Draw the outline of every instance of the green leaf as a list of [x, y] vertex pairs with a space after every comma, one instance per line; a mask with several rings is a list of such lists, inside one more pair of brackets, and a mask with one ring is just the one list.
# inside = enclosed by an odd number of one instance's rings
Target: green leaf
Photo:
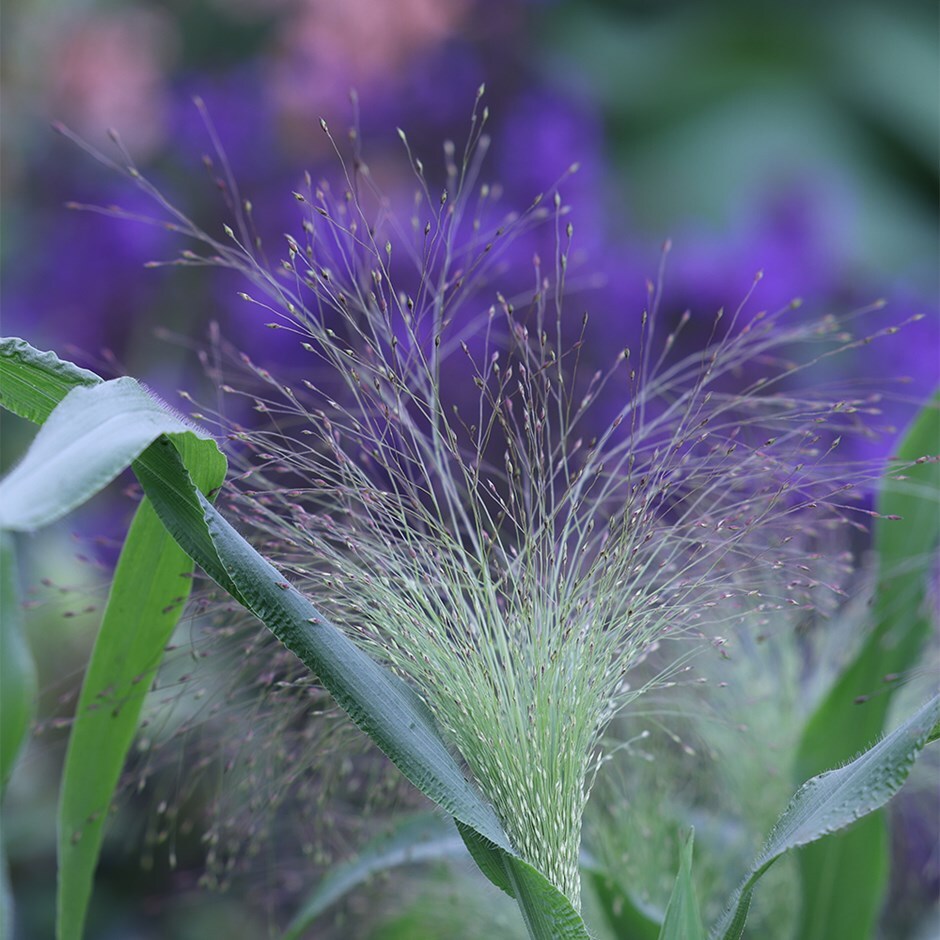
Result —
[[680, 855], [680, 867], [670, 899], [667, 906], [664, 922], [658, 940], [705, 940], [705, 932], [692, 879], [692, 862], [694, 838], [694, 831], [690, 831], [689, 836], [682, 847]]
[[[848, 826], [860, 818], [882, 807], [903, 785], [919, 752], [940, 730], [940, 696], [936, 696], [890, 734], [846, 766], [823, 773], [807, 781], [797, 792], [774, 828], [765, 846], [753, 864], [749, 873], [733, 897], [712, 933], [714, 940], [738, 940], [742, 936], [754, 886], [763, 873], [785, 852], [808, 844]], [[831, 936], [851, 936], [844, 932], [840, 931]]]
[[22, 613], [12, 537], [7, 533], [0, 532], [0, 799], [2, 797], [21, 748], [24, 743], [35, 712], [37, 687], [36, 669], [23, 632]]
[[[191, 590], [192, 563], [144, 500], [138, 509], [124, 545], [84, 681], [69, 739], [59, 802], [57, 936], [64, 940], [81, 937], [111, 799], [135, 733], [143, 701]], [[12, 528], [34, 528], [56, 519], [103, 487], [154, 439], [169, 431], [198, 487], [208, 493], [223, 483], [227, 462], [212, 439], [202, 439], [131, 379], [102, 382], [98, 377], [15, 339], [0, 342], [0, 372], [3, 404], [22, 416], [44, 423], [23, 461], [1, 486], [3, 523]], [[4, 722], [16, 715], [4, 702]], [[2, 669], [15, 660], [4, 655]]]
[[528, 930], [533, 940], [590, 940], [590, 935], [581, 917], [565, 896], [552, 885], [539, 870], [514, 854], [504, 853], [504, 864], [513, 889], [511, 893], [516, 899]]
[[515, 890], [509, 873], [506, 869], [503, 850], [481, 834], [477, 829], [455, 818], [455, 825], [469, 853], [481, 871], [492, 883], [511, 896], [516, 897]]
[[[102, 489], [131, 463], [160, 434], [194, 432], [193, 426], [171, 413], [150, 395], [133, 378], [120, 379], [72, 389], [47, 417], [25, 456], [0, 484], [0, 528], [33, 531], [62, 517]], [[207, 438], [209, 434], [196, 432], [200, 436]]]
[[[35, 664], [23, 633], [22, 613], [13, 539], [9, 533], [0, 532], [0, 797], [1, 801], [22, 747], [26, 741], [36, 708], [37, 680]], [[13, 899], [10, 887], [6, 853], [0, 827], [0, 940], [11, 937], [13, 926]]]
[[[466, 778], [438, 732], [428, 708], [413, 689], [360, 650], [236, 532], [193, 485], [174, 440], [164, 435], [144, 450], [132, 466], [158, 516], [177, 542], [214, 580], [253, 613], [315, 673], [337, 702], [425, 795], [454, 816], [478, 864], [495, 883], [516, 897], [531, 936], [537, 940], [588, 940], [589, 935], [581, 917], [566, 898], [544, 876], [515, 853], [493, 809]], [[72, 373], [56, 358], [46, 375], [43, 355], [29, 348], [27, 356], [14, 357], [18, 373], [4, 404], [21, 415], [38, 414], [71, 377], [77, 385], [85, 383], [79, 369]]]
[[[116, 569], [101, 627], [87, 668], [69, 740], [60, 793], [58, 824], [59, 889], [58, 900], [58, 937], [62, 940], [80, 938], [111, 799], [138, 725], [141, 708], [167, 645], [191, 592], [193, 563], [160, 522], [148, 501], [144, 500], [135, 514]], [[210, 442], [210, 446], [187, 433], [176, 440], [198, 486], [207, 492], [221, 485], [225, 474], [225, 459]]]
[[393, 829], [367, 845], [350, 861], [332, 868], [306, 900], [285, 931], [281, 940], [297, 940], [308, 927], [325, 911], [352, 890], [370, 881], [375, 875], [400, 866], [444, 859], [465, 857], [466, 849], [452, 822], [431, 812], [405, 818]]
[[[134, 469], [165, 525], [208, 574], [225, 586], [231, 585], [240, 601], [310, 668], [348, 714], [432, 800], [507, 851], [510, 845], [492, 808], [479, 797], [440, 738], [428, 708], [411, 687], [370, 658], [327, 621], [325, 617], [271, 565], [245, 541], [209, 503], [192, 489], [179, 486], [183, 464], [174, 448], [148, 451]], [[203, 521], [195, 538], [190, 510], [198, 507]], [[212, 554], [203, 555], [203, 533], [209, 536]]]
[[97, 385], [102, 381], [100, 377], [69, 362], [61, 360], [52, 352], [37, 350], [24, 340], [16, 337], [0, 338], [0, 374], [3, 380], [0, 384], [0, 407], [37, 424], [42, 424], [67, 393], [76, 387]]
[[[815, 711], [803, 730], [796, 760], [797, 779], [805, 779], [851, 758], [882, 733], [893, 694], [891, 680], [914, 666], [931, 631], [931, 621], [924, 611], [929, 572], [940, 538], [940, 420], [940, 393], [922, 410], [905, 433], [897, 457], [903, 463], [922, 461], [907, 469], [886, 474], [876, 506], [882, 517], [875, 522], [874, 541], [880, 569], [873, 607], [873, 629], [858, 652]], [[820, 940], [840, 934], [862, 937], [872, 935], [887, 884], [889, 847], [885, 823], [879, 814], [837, 837], [807, 848], [798, 858], [804, 908], [798, 935], [805, 940]]]

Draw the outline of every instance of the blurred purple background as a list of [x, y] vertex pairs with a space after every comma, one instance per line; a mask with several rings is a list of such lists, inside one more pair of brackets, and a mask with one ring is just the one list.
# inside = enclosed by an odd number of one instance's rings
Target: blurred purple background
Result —
[[[494, 142], [486, 177], [504, 185], [506, 206], [523, 208], [577, 160], [582, 168], [561, 190], [572, 209], [580, 274], [596, 286], [570, 297], [603, 337], [629, 330], [645, 301], [645, 280], [656, 273], [661, 242], [673, 239], [664, 298], [667, 318], [688, 307], [701, 322], [740, 302], [758, 268], [765, 273], [750, 308], [775, 308], [800, 295], [811, 312], [845, 312], [883, 296], [894, 319], [925, 312], [927, 318], [871, 357], [848, 362], [842, 368], [914, 380], [899, 393], [911, 402], [926, 397], [940, 375], [937, 285], [937, 114], [935, 12], [924, 3], [793, 5], [762, 3], [591, 3], [403, 0], [391, 6], [356, 0], [248, 0], [200, 3], [11, 3], [4, 32], [5, 122], [3, 144], [3, 330], [96, 361], [102, 358], [172, 394], [192, 368], [192, 356], [154, 338], [159, 326], [203, 343], [209, 321], [217, 320], [233, 343], [280, 354], [280, 342], [235, 298], [235, 280], [140, 268], [146, 260], [175, 256], [180, 244], [161, 230], [66, 211], [67, 200], [146, 208], [142, 197], [52, 132], [50, 122], [58, 120], [112, 154], [106, 131], [115, 127], [140, 166], [185, 210], [217, 232], [226, 214], [199, 161], [212, 148], [191, 97], [201, 95], [269, 243], [298, 224], [291, 193], [306, 168], [316, 175], [336, 168], [317, 119], [343, 129], [350, 123], [349, 89], [358, 89], [366, 154], [371, 166], [407, 169], [394, 128], [401, 126], [428, 167], [436, 166], [444, 137], [463, 140], [476, 87], [485, 80]], [[523, 243], [512, 256], [528, 279], [529, 246]], [[890, 417], [903, 421], [911, 408], [894, 407]]]

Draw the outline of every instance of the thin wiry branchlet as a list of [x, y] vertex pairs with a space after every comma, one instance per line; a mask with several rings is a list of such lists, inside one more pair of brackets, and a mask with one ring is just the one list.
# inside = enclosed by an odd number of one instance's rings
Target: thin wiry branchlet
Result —
[[[583, 375], [588, 319], [562, 303], [573, 235], [558, 191], [536, 199], [526, 212], [495, 222], [497, 188], [480, 182], [486, 113], [477, 100], [466, 148], [445, 145], [445, 182], [436, 190], [401, 133], [418, 184], [412, 210], [402, 219], [377, 189], [354, 138], [339, 188], [307, 178], [295, 197], [302, 215], [299, 234], [286, 236], [284, 257], [268, 266], [244, 202], [233, 196], [237, 224], [218, 242], [170, 208], [173, 226], [202, 243], [208, 255], [185, 251], [177, 263], [224, 266], [243, 272], [252, 286], [241, 295], [277, 327], [295, 334], [312, 362], [306, 378], [292, 384], [243, 359], [265, 391], [246, 393], [268, 427], [236, 431], [243, 475], [233, 500], [270, 555], [310, 591], [324, 611], [382, 660], [413, 681], [501, 818], [515, 847], [578, 906], [581, 819], [600, 756], [599, 741], [612, 717], [643, 690], [630, 685], [629, 669], [666, 640], [712, 640], [750, 610], [805, 604], [831, 566], [811, 553], [828, 526], [857, 523], [849, 480], [865, 474], [837, 461], [839, 434], [855, 430], [877, 403], [863, 398], [827, 398], [823, 391], [793, 392], [798, 376], [821, 359], [872, 338], [853, 339], [834, 318], [807, 325], [792, 309], [746, 318], [744, 309], [716, 317], [705, 349], [679, 355], [687, 313], [667, 336], [657, 336], [661, 285], [651, 285], [638, 344], [614, 354], [607, 367]], [[498, 293], [497, 248], [546, 220], [556, 226], [553, 262], [534, 259], [532, 289], [510, 299]], [[169, 204], [132, 169], [135, 180], [169, 209]]]

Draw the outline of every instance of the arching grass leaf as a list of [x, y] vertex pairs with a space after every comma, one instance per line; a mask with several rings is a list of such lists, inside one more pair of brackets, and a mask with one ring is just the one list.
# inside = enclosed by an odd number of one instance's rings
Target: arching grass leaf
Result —
[[266, 624], [278, 639], [305, 663], [358, 726], [367, 733], [416, 787], [454, 817], [471, 853], [486, 876], [517, 899], [532, 938], [588, 939], [589, 935], [582, 919], [567, 899], [541, 873], [515, 854], [492, 808], [466, 778], [438, 732], [429, 710], [414, 690], [359, 649], [236, 532], [207, 500], [187, 486], [180, 474], [180, 458], [172, 447], [151, 448], [135, 464], [135, 472], [165, 525], [204, 570]]
[[797, 792], [774, 828], [766, 844], [712, 932], [712, 940], [738, 940], [742, 937], [752, 894], [756, 883], [766, 870], [785, 852], [806, 845], [844, 828], [887, 803], [904, 783], [920, 750], [940, 733], [940, 696], [936, 696], [890, 734], [846, 766], [823, 773], [807, 781]]
[[100, 491], [162, 434], [193, 432], [193, 426], [174, 415], [152, 397], [132, 378], [120, 378], [111, 381], [73, 388], [46, 418], [24, 458], [0, 483], [0, 528], [32, 532], [59, 519]]
[[[797, 779], [805, 779], [854, 756], [882, 733], [893, 697], [891, 680], [914, 666], [933, 626], [924, 609], [930, 569], [940, 537], [940, 392], [921, 411], [902, 437], [897, 456], [902, 463], [921, 461], [908, 469], [886, 473], [876, 505], [882, 517], [874, 523], [874, 544], [878, 559], [879, 576], [873, 606], [873, 630], [815, 711], [803, 731], [796, 759]], [[844, 834], [809, 847], [798, 858], [803, 904], [798, 936], [806, 940], [824, 940], [837, 934], [864, 937], [873, 933], [887, 884], [889, 861], [888, 835], [884, 819], [878, 813]]]
[[[191, 589], [192, 563], [144, 500], [138, 509], [125, 541], [84, 679], [71, 731], [61, 785], [58, 818], [58, 859], [57, 936], [62, 940], [81, 937], [111, 800], [136, 730], [142, 704]], [[43, 424], [25, 458], [0, 486], [2, 522], [10, 527], [32, 529], [57, 519], [102, 488], [153, 440], [168, 432], [183, 455], [195, 485], [208, 493], [224, 481], [227, 462], [210, 437], [193, 432], [189, 423], [171, 413], [130, 378], [107, 382], [48, 353], [39, 352], [19, 339], [0, 342], [0, 368], [5, 408]], [[4, 723], [16, 713], [4, 707]], [[4, 670], [15, 662], [4, 654]], [[3, 689], [13, 687], [4, 673]]]

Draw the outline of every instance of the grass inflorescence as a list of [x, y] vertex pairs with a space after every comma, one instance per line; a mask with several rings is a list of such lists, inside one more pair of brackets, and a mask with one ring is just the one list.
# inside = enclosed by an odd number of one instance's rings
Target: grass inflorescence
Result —
[[[606, 366], [585, 366], [588, 317], [564, 301], [573, 232], [560, 188], [538, 197], [524, 213], [500, 215], [497, 186], [482, 181], [487, 112], [477, 100], [466, 147], [444, 146], [444, 186], [436, 186], [401, 134], [416, 180], [412, 207], [401, 214], [374, 182], [354, 132], [348, 158], [323, 123], [340, 161], [339, 184], [306, 180], [294, 195], [301, 217], [296, 234], [286, 235], [282, 256], [270, 263], [222, 156], [218, 177], [235, 216], [218, 239], [186, 220], [129, 162], [122, 168], [168, 213], [159, 222], [198, 242], [174, 263], [234, 268], [249, 281], [241, 297], [309, 355], [309, 368], [296, 381], [242, 357], [254, 389], [221, 386], [226, 396], [243, 395], [259, 416], [254, 426], [227, 427], [240, 474], [227, 499], [273, 559], [360, 643], [412, 681], [496, 811], [517, 850], [579, 906], [578, 860], [584, 807], [603, 755], [602, 736], [612, 718], [651, 682], [634, 683], [630, 669], [668, 641], [697, 641], [721, 646], [733, 624], [757, 611], [810, 604], [819, 590], [838, 590], [838, 568], [824, 552], [829, 526], [859, 525], [851, 486], [870, 471], [839, 460], [839, 435], [859, 429], [876, 402], [798, 383], [821, 359], [869, 341], [833, 317], [810, 322], [793, 306], [775, 313], [720, 312], [705, 328], [708, 340], [698, 351], [682, 351], [689, 312], [664, 328], [661, 282], [650, 285], [634, 343], [608, 336]], [[539, 224], [550, 233], [550, 262], [534, 256], [527, 290], [495, 264], [501, 250]], [[689, 653], [683, 644], [654, 682], [665, 683]]]

